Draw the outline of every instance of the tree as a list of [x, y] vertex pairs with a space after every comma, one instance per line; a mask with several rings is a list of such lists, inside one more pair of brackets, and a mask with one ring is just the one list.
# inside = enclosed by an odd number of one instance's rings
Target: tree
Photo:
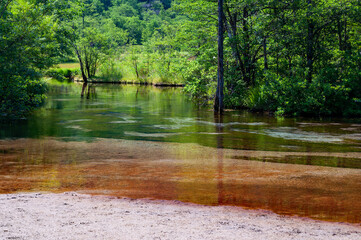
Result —
[[[273, 0], [226, 0], [224, 4], [224, 26], [226, 34], [224, 48], [224, 69], [225, 73], [224, 86], [224, 101], [225, 107], [244, 107], [260, 110], [276, 111], [280, 113], [302, 115], [344, 115], [361, 114], [357, 102], [361, 102], [359, 93], [360, 77], [359, 71], [360, 47], [360, 27], [359, 23], [360, 3], [356, 0], [335, 1], [327, 0], [278, 1]], [[212, 60], [214, 51], [215, 39], [208, 36], [215, 36], [211, 30], [207, 29], [208, 37], [203, 36], [196, 40], [199, 49], [195, 61], [189, 64], [192, 76], [185, 89], [197, 98], [208, 100], [212, 93], [211, 88], [216, 89], [216, 85], [212, 84], [215, 79], [208, 77], [214, 68], [208, 66], [214, 64]], [[185, 14], [190, 17], [192, 24], [206, 23], [210, 26], [215, 26], [215, 10], [214, 1], [199, 0], [195, 2], [183, 0], [182, 5]], [[189, 33], [194, 36], [201, 31], [198, 27]], [[219, 100], [217, 91], [215, 106]], [[200, 94], [209, 96], [199, 98]], [[188, 36], [188, 42], [192, 37]]]
[[80, 68], [83, 80], [85, 82], [94, 77], [95, 77], [97, 69], [101, 63], [101, 62], [105, 55], [109, 52], [109, 48], [110, 44], [109, 45], [108, 39], [95, 28], [89, 28], [82, 29], [82, 33], [81, 37], [77, 40], [72, 42], [74, 48], [80, 64]]
[[[78, 9], [78, 17], [63, 24], [67, 25], [67, 35], [69, 43], [73, 48], [79, 61], [81, 73], [84, 82], [85, 82], [94, 77], [99, 66], [106, 55], [111, 52], [112, 48], [116, 47], [117, 43], [124, 43], [124, 37], [128, 35], [120, 30], [118, 33], [114, 24], [111, 20], [106, 22], [106, 24], [100, 25], [101, 22], [97, 19], [90, 16], [86, 16], [89, 9], [86, 4], [82, 4]], [[108, 30], [107, 33], [103, 33], [102, 28]]]
[[45, 84], [40, 81], [41, 71], [51, 66], [56, 60], [62, 48], [62, 38], [60, 34], [59, 18], [67, 13], [60, 9], [64, 9], [65, 1], [42, 1], [32, 0], [16, 1], [9, 0], [5, 1], [0, 1], [0, 27], [1, 31], [0, 44], [0, 118], [24, 118], [32, 109], [40, 105], [45, 97], [44, 94], [46, 89]]
[[223, 76], [224, 72], [223, 65], [223, 33], [224, 33], [223, 29], [224, 19], [223, 21], [224, 16], [223, 9], [223, 0], [218, 0], [218, 61], [217, 82], [217, 87], [215, 99], [214, 108], [215, 112], [223, 114], [222, 113], [224, 108], [223, 99], [223, 92], [224, 80]]

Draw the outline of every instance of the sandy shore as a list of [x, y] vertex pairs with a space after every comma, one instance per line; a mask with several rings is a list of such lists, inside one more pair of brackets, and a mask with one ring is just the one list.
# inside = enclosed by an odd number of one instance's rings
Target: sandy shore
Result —
[[298, 239], [347, 239], [354, 240], [361, 239], [361, 226], [355, 225], [318, 221], [305, 218], [283, 216], [260, 210], [247, 210], [237, 207], [214, 207], [183, 203], [174, 201], [120, 199], [103, 196], [92, 196], [71, 192], [60, 194], [38, 193], [12, 194], [0, 194], [0, 239], [173, 239]]

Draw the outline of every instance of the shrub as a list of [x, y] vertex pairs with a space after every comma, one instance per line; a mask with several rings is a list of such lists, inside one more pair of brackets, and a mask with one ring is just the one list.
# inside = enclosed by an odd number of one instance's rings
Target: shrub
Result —
[[114, 82], [116, 81], [120, 81], [123, 77], [122, 71], [119, 63], [115, 63], [113, 60], [109, 60], [105, 62], [100, 66], [98, 75], [101, 80], [106, 81], [110, 81]]
[[360, 109], [356, 101], [354, 101], [349, 97], [350, 89], [345, 86], [342, 82], [333, 81], [326, 77], [328, 75], [319, 75], [312, 83], [308, 83], [304, 79], [295, 77], [291, 78], [287, 77], [280, 77], [273, 74], [268, 74], [265, 79], [265, 83], [258, 87], [254, 87], [248, 90], [247, 95], [244, 102], [246, 106], [252, 109], [260, 109], [274, 112], [278, 115], [291, 115], [322, 116], [341, 115], [346, 116], [353, 115], [357, 115], [357, 109]]
[[14, 76], [6, 81], [0, 81], [0, 119], [6, 119], [8, 120], [22, 118], [26, 116], [33, 109], [42, 105], [44, 101], [47, 88], [46, 84], [38, 80], [32, 80], [28, 78], [24, 79], [18, 76]]
[[68, 69], [56, 68], [54, 69], [50, 69], [45, 72], [45, 75], [49, 77], [53, 78], [61, 82], [67, 81], [69, 82], [73, 81], [75, 76], [79, 74], [79, 70], [73, 69]]

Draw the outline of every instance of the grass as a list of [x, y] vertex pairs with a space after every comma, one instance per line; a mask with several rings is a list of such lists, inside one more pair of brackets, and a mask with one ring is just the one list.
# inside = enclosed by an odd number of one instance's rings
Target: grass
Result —
[[[96, 77], [93, 81], [114, 82], [143, 83], [154, 84], [184, 84], [184, 80], [181, 72], [182, 64], [182, 60], [179, 58], [171, 62], [168, 67], [167, 63], [162, 56], [154, 54], [152, 55], [146, 55], [141, 53], [133, 54], [126, 53], [118, 55], [115, 59], [108, 59], [99, 66]], [[79, 63], [61, 63], [56, 66], [56, 68], [65, 69], [80, 69]], [[137, 64], [138, 78], [135, 69], [135, 64]], [[75, 78], [81, 79], [80, 75]]]
[[79, 63], [63, 63], [59, 64], [55, 67], [58, 67], [62, 69], [79, 69], [80, 67]]

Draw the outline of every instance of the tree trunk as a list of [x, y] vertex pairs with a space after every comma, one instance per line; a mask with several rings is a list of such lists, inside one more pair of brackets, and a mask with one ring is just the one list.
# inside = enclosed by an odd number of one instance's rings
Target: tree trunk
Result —
[[223, 96], [224, 98], [223, 91], [224, 82], [223, 75], [224, 71], [223, 66], [223, 0], [218, 0], [218, 62], [217, 83], [217, 88], [214, 105], [214, 111], [218, 113], [222, 114], [224, 108], [223, 101]]
[[84, 69], [84, 65], [80, 57], [79, 59], [80, 65], [82, 77], [84, 82], [87, 83], [88, 82], [88, 78], [87, 77]]
[[84, 62], [83, 64], [82, 58], [75, 43], [72, 43], [73, 46], [75, 50], [80, 64], [80, 68], [82, 76], [84, 82], [87, 83], [88, 79], [85, 73], [84, 66]]
[[134, 65], [137, 78], [138, 79], [139, 79], [139, 75], [137, 63], [137, 60], [134, 60]]
[[88, 55], [87, 52], [86, 47], [84, 52], [85, 54], [85, 66], [88, 79], [89, 78], [93, 77], [91, 76], [90, 65], [90, 60]]
[[313, 3], [312, 0], [308, 0], [308, 10], [307, 17], [308, 27], [307, 44], [307, 48], [306, 52], [307, 58], [307, 64], [308, 72], [306, 78], [308, 83], [311, 83], [312, 81], [313, 70], [314, 56], [314, 28], [315, 28], [313, 20], [310, 11], [311, 13]]
[[232, 14], [228, 6], [226, 3], [225, 7], [225, 11], [226, 11], [228, 15], [228, 21], [226, 17], [224, 17], [224, 18], [226, 30], [228, 32], [228, 36], [230, 40], [231, 50], [232, 48], [232, 53], [236, 61], [237, 67], [237, 69], [240, 69], [242, 73], [243, 76], [245, 72], [240, 52], [237, 39], [237, 27], [238, 15], [237, 11], [236, 13]]
[[248, 5], [243, 8], [243, 22], [242, 20], [244, 36], [243, 38], [244, 42], [243, 52], [245, 69], [244, 80], [244, 82], [248, 85], [246, 86], [251, 86], [253, 84], [251, 74], [252, 76], [252, 65], [250, 49], [250, 44], [249, 25], [248, 21], [249, 15]]

